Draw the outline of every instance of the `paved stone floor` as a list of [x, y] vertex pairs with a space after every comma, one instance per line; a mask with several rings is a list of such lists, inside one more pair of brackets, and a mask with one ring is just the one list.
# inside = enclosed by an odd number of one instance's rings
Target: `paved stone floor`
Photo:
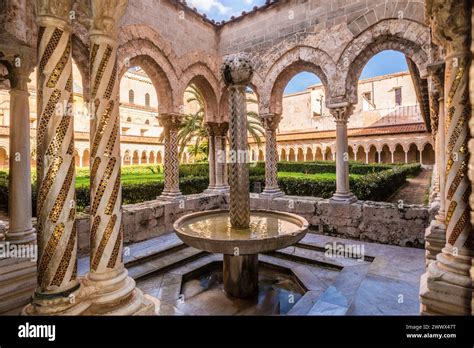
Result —
[[404, 204], [419, 204], [421, 205], [425, 203], [425, 199], [430, 183], [430, 178], [433, 171], [424, 169], [420, 173], [419, 175], [413, 178], [408, 178], [406, 184], [402, 187], [391, 197], [389, 201], [393, 203], [398, 203], [401, 199]]
[[[340, 315], [419, 315], [418, 293], [420, 277], [424, 271], [424, 250], [356, 241], [309, 233], [297, 245], [268, 254], [259, 255], [260, 273], [259, 281], [260, 289], [258, 296], [247, 300], [241, 300], [229, 297], [224, 292], [222, 286], [222, 256], [203, 252], [186, 246], [172, 233], [126, 247], [124, 260], [131, 276], [136, 279], [137, 285], [155, 302], [158, 315]], [[326, 252], [328, 245], [348, 251], [350, 247], [358, 247], [362, 255], [336, 253], [331, 255]], [[88, 258], [81, 258], [79, 262], [79, 274], [85, 274], [88, 269]]]

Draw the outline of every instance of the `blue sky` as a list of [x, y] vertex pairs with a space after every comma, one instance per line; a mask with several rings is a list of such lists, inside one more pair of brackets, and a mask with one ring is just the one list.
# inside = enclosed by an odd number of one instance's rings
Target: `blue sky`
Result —
[[247, 11], [251, 10], [255, 6], [262, 6], [265, 2], [265, 0], [187, 0], [187, 4], [191, 7], [196, 7], [200, 13], [204, 13], [211, 19], [215, 19], [216, 21], [227, 20], [232, 16], [239, 16], [242, 11]]
[[[405, 57], [402, 53], [390, 50], [381, 52], [373, 57], [366, 65], [363, 70], [360, 78], [363, 79], [374, 77], [391, 73], [394, 73], [408, 70]], [[319, 78], [314, 74], [306, 72], [302, 72], [295, 76], [288, 84], [285, 89], [284, 94], [289, 94], [304, 91], [307, 87], [321, 82]]]

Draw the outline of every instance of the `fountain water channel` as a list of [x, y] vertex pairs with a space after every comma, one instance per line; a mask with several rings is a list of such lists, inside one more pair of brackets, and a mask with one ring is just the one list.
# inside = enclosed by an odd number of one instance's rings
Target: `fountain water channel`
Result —
[[174, 223], [174, 229], [179, 238], [189, 246], [212, 253], [223, 253], [223, 276], [224, 290], [228, 295], [239, 298], [245, 298], [257, 295], [258, 291], [258, 254], [284, 248], [296, 243], [304, 237], [308, 229], [308, 222], [303, 218], [292, 213], [257, 210], [250, 210], [248, 155], [247, 113], [246, 108], [246, 89], [252, 78], [253, 68], [249, 57], [245, 54], [237, 54], [226, 57], [221, 69], [223, 78], [229, 89], [229, 130], [230, 156], [229, 174], [230, 196], [229, 210], [204, 211], [183, 216]]

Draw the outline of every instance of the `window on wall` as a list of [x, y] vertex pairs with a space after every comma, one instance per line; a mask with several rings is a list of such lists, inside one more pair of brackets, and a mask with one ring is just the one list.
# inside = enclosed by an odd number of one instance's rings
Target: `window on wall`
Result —
[[148, 108], [150, 105], [150, 95], [151, 94], [147, 93], [145, 95], [145, 104]]
[[134, 104], [134, 92], [133, 90], [129, 90], [129, 102], [130, 104]]
[[145, 123], [146, 125], [150, 125], [150, 121], [148, 120], [146, 120]]
[[395, 105], [399, 106], [402, 105], [402, 92], [400, 87], [394, 89], [395, 95]]

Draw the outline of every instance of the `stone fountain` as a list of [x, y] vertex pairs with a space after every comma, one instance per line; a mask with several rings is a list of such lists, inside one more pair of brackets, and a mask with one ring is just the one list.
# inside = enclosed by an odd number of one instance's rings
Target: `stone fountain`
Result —
[[308, 221], [292, 213], [255, 210], [250, 210], [249, 174], [248, 165], [248, 146], [246, 96], [246, 89], [251, 80], [253, 73], [253, 68], [249, 57], [245, 54], [239, 54], [226, 57], [221, 69], [222, 76], [229, 89], [229, 121], [230, 163], [229, 174], [230, 196], [229, 210], [204, 211], [187, 215], [177, 220], [174, 225], [174, 229], [179, 238], [189, 246], [212, 253], [223, 253], [223, 275], [224, 289], [227, 294], [239, 298], [244, 298], [256, 295], [258, 291], [258, 254], [280, 249], [294, 244], [303, 238], [308, 228]]

